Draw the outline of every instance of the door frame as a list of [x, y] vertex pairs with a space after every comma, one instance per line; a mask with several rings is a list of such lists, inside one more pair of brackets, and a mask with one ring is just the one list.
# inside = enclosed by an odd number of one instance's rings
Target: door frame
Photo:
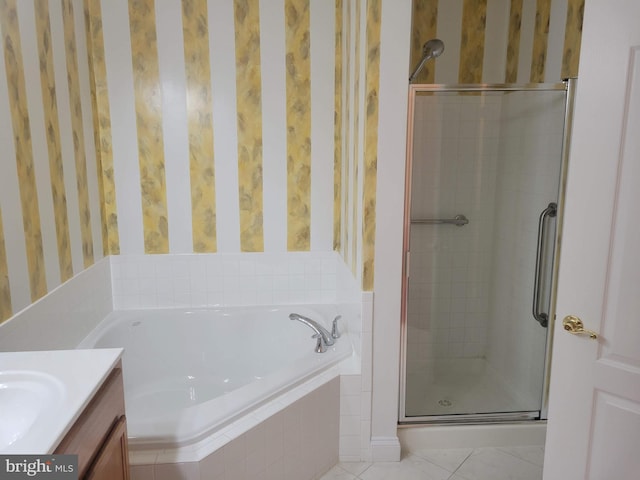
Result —
[[556, 230], [555, 254], [553, 266], [549, 319], [545, 360], [543, 395], [540, 418], [545, 421], [548, 417], [550, 378], [553, 344], [556, 316], [556, 308], [559, 267], [562, 247], [561, 243], [564, 220], [565, 200], [568, 170], [571, 139], [573, 127], [573, 118], [575, 103], [575, 97], [578, 79], [573, 77], [565, 80], [567, 87], [567, 94], [565, 108], [565, 118], [563, 138], [562, 159], [558, 203]]

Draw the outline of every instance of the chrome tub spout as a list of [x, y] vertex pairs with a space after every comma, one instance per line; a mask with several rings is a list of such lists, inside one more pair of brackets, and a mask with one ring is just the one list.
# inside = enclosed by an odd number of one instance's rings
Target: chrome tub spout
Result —
[[325, 346], [332, 346], [334, 343], [334, 339], [329, 331], [325, 329], [322, 325], [311, 319], [302, 315], [295, 313], [291, 313], [289, 316], [290, 320], [297, 320], [303, 323], [311, 328], [315, 333], [314, 338], [318, 338], [322, 341], [318, 343], [321, 345], [316, 351], [325, 351], [320, 347]]

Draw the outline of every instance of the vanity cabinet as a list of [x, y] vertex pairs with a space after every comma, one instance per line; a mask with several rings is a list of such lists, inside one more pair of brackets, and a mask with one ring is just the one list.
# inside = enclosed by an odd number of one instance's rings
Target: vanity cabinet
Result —
[[113, 369], [101, 387], [87, 406], [53, 453], [60, 454], [78, 454], [78, 470], [80, 479], [107, 480], [114, 480], [129, 479], [129, 468], [122, 370], [120, 361]]

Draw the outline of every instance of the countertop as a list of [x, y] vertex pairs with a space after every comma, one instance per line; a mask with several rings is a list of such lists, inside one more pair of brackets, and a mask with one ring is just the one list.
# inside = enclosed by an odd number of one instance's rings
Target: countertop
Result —
[[[122, 356], [122, 349], [91, 349], [89, 350], [71, 350], [16, 352], [0, 353], [0, 389], [3, 385], [3, 375], [6, 379], [12, 374], [19, 377], [22, 373], [33, 378], [42, 378], [48, 386], [48, 391], [53, 391], [52, 400], [47, 402], [47, 407], [36, 419], [31, 428], [12, 443], [0, 449], [0, 454], [48, 454], [52, 453], [82, 412]], [[0, 412], [6, 414], [11, 412]]]

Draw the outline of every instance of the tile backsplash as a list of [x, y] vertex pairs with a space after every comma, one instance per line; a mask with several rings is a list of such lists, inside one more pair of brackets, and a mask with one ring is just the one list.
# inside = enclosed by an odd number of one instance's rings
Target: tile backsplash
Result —
[[114, 309], [194, 307], [205, 307], [229, 305], [260, 305], [310, 303], [360, 302], [360, 292], [350, 272], [335, 252], [311, 252], [289, 253], [280, 254], [266, 253], [157, 255], [123, 255], [111, 257]]
[[69, 280], [0, 325], [0, 351], [22, 351], [72, 349], [109, 313], [113, 310], [111, 283], [111, 267], [108, 259], [103, 259]]

